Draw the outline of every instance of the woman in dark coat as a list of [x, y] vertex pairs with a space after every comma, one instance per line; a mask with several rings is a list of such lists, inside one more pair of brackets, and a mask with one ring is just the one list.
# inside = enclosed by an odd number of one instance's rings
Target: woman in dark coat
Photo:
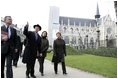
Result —
[[24, 34], [25, 34], [27, 39], [26, 40], [25, 50], [24, 51], [23, 58], [22, 62], [25, 63], [26, 63], [26, 69], [27, 67], [26, 73], [26, 77], [29, 78], [30, 76], [29, 75], [30, 73], [31, 77], [36, 78], [35, 74], [34, 76], [34, 71], [35, 61], [37, 57], [37, 52], [40, 53], [41, 51], [40, 52], [41, 48], [40, 50], [41, 44], [41, 38], [38, 33], [38, 31], [42, 30], [41, 29], [41, 26], [39, 25], [34, 25], [35, 32], [34, 30], [34, 32], [30, 31], [28, 31], [28, 26], [30, 25], [27, 24], [24, 29]]
[[65, 42], [61, 37], [61, 33], [59, 32], [56, 33], [57, 38], [58, 39], [54, 40], [53, 46], [53, 50], [54, 54], [53, 55], [52, 62], [54, 62], [54, 70], [56, 75], [58, 71], [58, 67], [57, 69], [58, 66], [58, 63], [61, 62], [62, 64], [62, 66], [63, 74], [67, 74], [66, 71], [65, 63], [65, 59], [64, 59], [66, 55], [66, 49]]
[[47, 32], [45, 31], [43, 31], [41, 37], [42, 44], [41, 45], [41, 53], [38, 58], [40, 66], [39, 72], [40, 71], [42, 76], [44, 76], [43, 72], [44, 70], [44, 61], [47, 54], [47, 51], [49, 46], [49, 42], [47, 38]]

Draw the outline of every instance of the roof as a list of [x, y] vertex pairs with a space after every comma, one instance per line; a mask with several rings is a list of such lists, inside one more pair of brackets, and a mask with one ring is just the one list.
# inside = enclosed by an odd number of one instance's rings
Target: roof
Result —
[[80, 18], [68, 17], [60, 16], [59, 19], [60, 26], [62, 23], [64, 25], [68, 25], [68, 21], [71, 23], [69, 25], [81, 26], [85, 26], [84, 24], [86, 23], [86, 26], [91, 26], [90, 25], [90, 23], [92, 27], [96, 25], [96, 23], [97, 23], [95, 19], [88, 19]]

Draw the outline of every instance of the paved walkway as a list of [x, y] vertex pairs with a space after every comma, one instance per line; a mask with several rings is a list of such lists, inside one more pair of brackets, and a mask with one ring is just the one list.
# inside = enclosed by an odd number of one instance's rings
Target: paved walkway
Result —
[[[38, 60], [36, 60], [35, 69], [35, 74], [37, 78], [105, 78], [103, 76], [91, 73], [82, 71], [74, 68], [66, 67], [67, 68], [67, 72], [68, 74], [67, 75], [63, 75], [62, 73], [62, 69], [60, 64], [59, 66], [58, 71], [58, 73], [59, 74], [55, 75], [53, 67], [53, 62], [52, 64], [49, 60], [45, 60], [44, 67], [44, 76], [41, 76], [40, 72], [39, 74], [39, 65]], [[26, 77], [25, 74], [26, 68], [25, 63], [24, 65], [21, 61], [21, 58], [18, 63], [18, 67], [17, 68], [13, 67], [14, 77], [17, 78], [25, 78]]]

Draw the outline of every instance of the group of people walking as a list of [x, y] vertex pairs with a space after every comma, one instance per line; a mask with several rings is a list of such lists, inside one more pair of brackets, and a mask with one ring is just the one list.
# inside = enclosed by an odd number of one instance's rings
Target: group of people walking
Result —
[[[42, 32], [41, 36], [37, 33], [42, 29], [40, 25], [38, 24], [33, 26], [35, 30], [36, 31], [28, 31], [29, 24], [27, 23], [25, 27], [23, 32], [26, 37], [25, 41], [24, 42], [25, 49], [24, 49], [22, 61], [25, 65], [26, 63], [26, 78], [31, 78], [29, 77], [36, 78], [35, 74], [35, 68], [34, 70], [35, 64], [36, 59], [38, 59], [39, 63], [40, 66], [39, 71], [41, 74], [41, 76], [44, 76], [44, 62], [45, 58], [47, 55], [47, 51], [49, 47], [49, 42], [47, 38], [47, 32], [45, 31]], [[13, 66], [17, 67], [18, 57], [19, 59], [19, 52], [21, 55], [22, 48], [22, 44], [24, 44], [20, 42], [20, 38], [17, 34], [15, 29], [12, 26], [12, 20], [11, 16], [5, 16], [4, 20], [5, 24], [2, 26], [1, 27], [1, 78], [4, 78], [4, 74], [5, 62], [6, 59], [6, 77], [9, 78], [13, 78], [12, 63], [13, 60]], [[60, 31], [56, 33], [57, 39], [54, 40], [53, 47], [53, 51], [52, 62], [54, 62], [54, 68], [55, 74], [58, 74], [58, 63], [62, 62], [62, 66], [63, 74], [67, 74], [66, 72], [65, 61], [64, 57], [66, 56], [66, 50], [65, 41], [62, 39]]]

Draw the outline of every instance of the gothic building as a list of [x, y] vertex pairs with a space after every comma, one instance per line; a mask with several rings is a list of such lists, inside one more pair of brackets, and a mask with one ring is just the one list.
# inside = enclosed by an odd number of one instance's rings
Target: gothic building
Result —
[[[49, 22], [49, 33], [51, 32], [52, 36], [53, 36], [55, 32], [60, 31], [62, 34], [62, 36], [65, 41], [67, 45], [70, 45], [78, 49], [94, 48], [103, 47], [116, 47], [116, 43], [117, 39], [116, 41], [117, 30], [116, 25], [114, 20], [113, 22], [109, 14], [103, 17], [100, 17], [99, 8], [97, 4], [97, 7], [96, 12], [95, 19], [76, 18], [72, 17], [59, 16], [59, 9], [56, 7], [57, 8], [52, 7], [51, 8]], [[55, 38], [50, 39], [51, 35], [49, 35], [49, 40], [51, 45], [52, 43]], [[56, 8], [58, 9], [57, 11]]]

